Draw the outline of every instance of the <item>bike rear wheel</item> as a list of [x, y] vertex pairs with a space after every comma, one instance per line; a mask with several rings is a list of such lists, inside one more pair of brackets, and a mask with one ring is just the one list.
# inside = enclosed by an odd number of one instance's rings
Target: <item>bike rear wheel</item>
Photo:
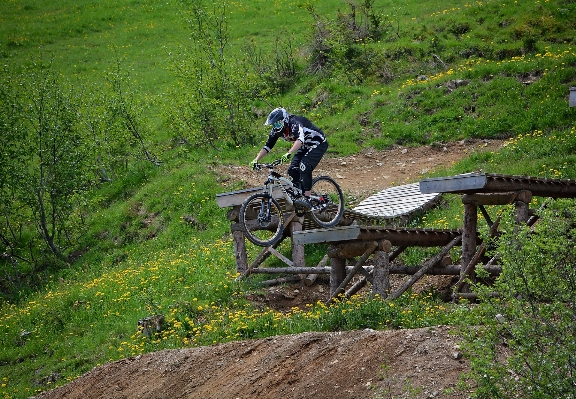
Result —
[[245, 200], [241, 207], [239, 217], [239, 222], [246, 237], [252, 243], [259, 246], [269, 246], [274, 244], [281, 238], [284, 227], [284, 218], [281, 207], [277, 201], [268, 194], [264, 193], [258, 193], [251, 196]]
[[333, 179], [327, 176], [319, 176], [313, 179], [311, 193], [311, 200], [312, 208], [310, 211], [310, 215], [314, 222], [320, 226], [327, 228], [332, 227], [339, 223], [344, 212], [344, 198], [340, 187]]

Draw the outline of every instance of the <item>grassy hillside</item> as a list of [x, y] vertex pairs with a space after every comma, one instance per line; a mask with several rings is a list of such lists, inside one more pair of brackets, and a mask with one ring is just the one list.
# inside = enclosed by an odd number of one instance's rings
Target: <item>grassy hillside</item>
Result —
[[[236, 283], [234, 257], [225, 212], [213, 201], [225, 177], [215, 172], [220, 164], [247, 164], [261, 145], [217, 150], [194, 143], [176, 146], [167, 115], [180, 79], [172, 71], [173, 55], [189, 36], [180, 1], [34, 1], [10, 0], [0, 3], [0, 61], [11, 71], [21, 71], [40, 57], [53, 59], [52, 67], [70, 84], [104, 85], [104, 75], [120, 60], [147, 121], [148, 138], [164, 163], [159, 167], [146, 162], [136, 162], [124, 176], [102, 186], [89, 197], [86, 232], [77, 243], [75, 260], [64, 269], [49, 269], [33, 278], [38, 282], [31, 290], [7, 262], [2, 261], [3, 300], [0, 315], [0, 398], [22, 398], [67, 382], [98, 364], [150, 351], [313, 330], [324, 331], [364, 328], [409, 328], [442, 324], [460, 325], [481, 323], [481, 310], [461, 304], [445, 304], [433, 295], [405, 296], [392, 303], [360, 297], [328, 307], [319, 304], [285, 314], [252, 306], [246, 295], [260, 292], [256, 281]], [[379, 41], [361, 41], [349, 47], [363, 62], [326, 74], [306, 74], [316, 21], [304, 2], [247, 0], [228, 3], [232, 50], [239, 52], [250, 39], [264, 54], [272, 53], [278, 36], [292, 41], [298, 72], [288, 87], [254, 103], [253, 130], [265, 138], [262, 113], [270, 109], [266, 102], [305, 114], [329, 132], [332, 155], [350, 155], [364, 148], [384, 149], [399, 144], [411, 146], [474, 138], [505, 138], [509, 144], [499, 153], [474, 156], [448, 170], [436, 172], [447, 175], [481, 169], [489, 172], [576, 179], [576, 152], [575, 109], [568, 108], [568, 88], [576, 85], [576, 3], [568, 0], [503, 2], [499, 1], [375, 1], [384, 31]], [[435, 210], [418, 223], [423, 227], [458, 227], [454, 209]], [[325, 0], [314, 6], [315, 13], [326, 23], [351, 10], [340, 0]], [[148, 339], [137, 328], [138, 320], [154, 314], [164, 314], [167, 322], [162, 332]], [[306, 252], [311, 265], [321, 257], [322, 246]]]

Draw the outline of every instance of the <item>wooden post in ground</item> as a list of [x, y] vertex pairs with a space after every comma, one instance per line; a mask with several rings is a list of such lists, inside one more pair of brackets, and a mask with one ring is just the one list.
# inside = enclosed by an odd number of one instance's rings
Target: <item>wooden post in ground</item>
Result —
[[388, 252], [379, 250], [375, 252], [374, 259], [373, 280], [372, 295], [379, 295], [381, 298], [386, 299], [390, 288], [389, 271], [390, 265]]
[[[461, 269], [462, 275], [473, 258], [476, 252], [477, 234], [477, 224], [478, 220], [477, 209], [477, 205], [473, 203], [464, 203], [464, 218], [463, 225], [462, 246]], [[474, 276], [470, 276], [470, 280], [474, 281]], [[467, 287], [462, 288], [465, 293]]]
[[526, 224], [528, 221], [530, 216], [529, 213], [529, 204], [532, 198], [532, 193], [527, 190], [523, 190], [518, 196], [515, 202], [516, 210], [516, 222], [519, 224]]
[[[366, 277], [362, 277], [359, 281], [354, 284], [345, 294], [346, 297], [349, 297], [355, 294], [363, 288], [366, 284], [368, 280]], [[389, 253], [389, 258], [388, 260], [389, 264], [399, 256], [407, 247], [405, 246], [398, 246], [390, 255]], [[389, 250], [386, 252], [390, 252]]]
[[[477, 251], [469, 263], [463, 271], [461, 268], [460, 277], [454, 288], [453, 299], [455, 300], [460, 297], [459, 292], [464, 285], [464, 282], [467, 276], [471, 274], [473, 269], [479, 261], [485, 250], [486, 246], [486, 242], [482, 242], [479, 247]], [[500, 214], [497, 219], [492, 225], [489, 232], [489, 237], [491, 238], [495, 236], [502, 217]]]
[[294, 233], [298, 231], [302, 231], [302, 224], [300, 218], [294, 218], [290, 224], [290, 230], [292, 245], [292, 261], [294, 267], [305, 267], [305, 253], [303, 244], [294, 244]]
[[246, 249], [246, 244], [244, 234], [242, 231], [233, 231], [233, 238], [234, 248], [236, 263], [236, 269], [237, 273], [243, 274], [246, 270], [248, 266], [248, 263]]
[[372, 242], [365, 252], [358, 261], [351, 271], [350, 271], [336, 288], [336, 289], [332, 291], [332, 288], [334, 285], [331, 280], [331, 296], [325, 305], [329, 305], [339, 294], [343, 293], [346, 286], [363, 265], [369, 256], [376, 250], [379, 245], [379, 242]]
[[330, 292], [332, 296], [344, 280], [346, 275], [346, 259], [340, 258], [331, 258], [331, 262], [330, 285]]

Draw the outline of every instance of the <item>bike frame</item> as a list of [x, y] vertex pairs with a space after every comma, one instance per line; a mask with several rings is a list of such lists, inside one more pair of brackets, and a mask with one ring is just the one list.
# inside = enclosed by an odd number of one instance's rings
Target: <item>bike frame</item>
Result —
[[286, 189], [292, 188], [291, 189], [300, 194], [301, 194], [301, 190], [294, 185], [291, 180], [281, 175], [274, 170], [274, 166], [268, 166], [269, 172], [268, 177], [265, 183], [264, 193], [268, 194], [273, 199], [273, 191], [275, 187], [279, 187], [284, 197], [288, 203], [292, 206], [295, 204], [291, 196]]

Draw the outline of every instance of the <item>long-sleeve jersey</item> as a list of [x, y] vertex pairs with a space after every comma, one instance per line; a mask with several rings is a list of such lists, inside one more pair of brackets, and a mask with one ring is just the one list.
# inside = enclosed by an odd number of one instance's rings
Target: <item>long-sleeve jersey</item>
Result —
[[292, 142], [299, 140], [303, 143], [304, 148], [309, 151], [326, 140], [325, 134], [309, 120], [303, 116], [289, 115], [288, 124], [288, 128], [285, 127], [282, 131], [278, 132], [271, 131], [265, 146], [263, 147], [266, 152], [270, 152], [280, 137], [287, 141]]

